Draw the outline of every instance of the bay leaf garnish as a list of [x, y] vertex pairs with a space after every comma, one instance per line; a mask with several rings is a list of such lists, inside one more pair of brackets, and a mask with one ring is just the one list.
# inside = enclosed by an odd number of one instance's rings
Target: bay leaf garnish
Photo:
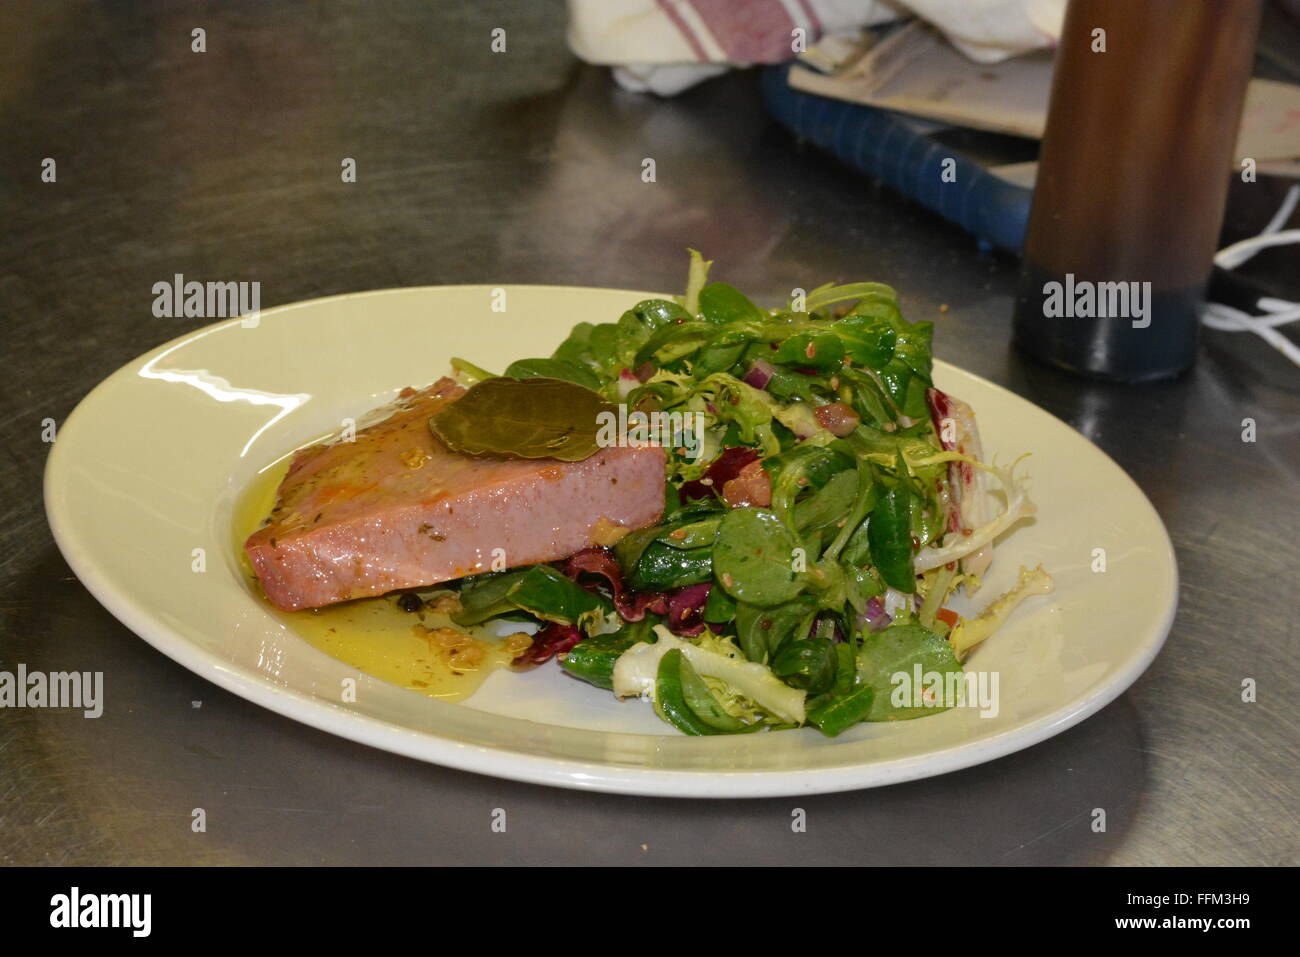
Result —
[[617, 417], [616, 407], [594, 391], [570, 381], [540, 376], [522, 379], [495, 376], [472, 385], [461, 398], [448, 404], [428, 420], [433, 435], [453, 452], [474, 456], [491, 455], [527, 459], [549, 458], [571, 462], [584, 460], [599, 451], [598, 435], [608, 415]]

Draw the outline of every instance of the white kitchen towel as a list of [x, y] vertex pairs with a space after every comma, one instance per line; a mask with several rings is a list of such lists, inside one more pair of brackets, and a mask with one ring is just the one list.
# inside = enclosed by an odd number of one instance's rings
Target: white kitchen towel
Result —
[[810, 46], [822, 37], [915, 15], [932, 22], [962, 52], [978, 62], [993, 63], [1027, 51], [1053, 46], [1059, 38], [1066, 0], [569, 0], [568, 41], [575, 54], [587, 62], [612, 66], [617, 80], [627, 88], [671, 95], [732, 66], [781, 62], [795, 56], [800, 45]]

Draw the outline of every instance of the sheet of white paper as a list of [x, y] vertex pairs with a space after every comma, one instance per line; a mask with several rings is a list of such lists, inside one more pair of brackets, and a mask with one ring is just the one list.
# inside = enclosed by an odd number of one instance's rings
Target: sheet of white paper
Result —
[[[831, 76], [804, 70], [791, 70], [791, 83], [797, 89], [834, 98], [876, 106], [953, 125], [1037, 139], [1044, 131], [1052, 76], [1053, 58], [1048, 52], [1033, 53], [992, 65], [974, 63], [955, 50], [936, 31], [917, 20], [873, 44]], [[1239, 167], [1241, 157], [1253, 157], [1262, 168], [1287, 170], [1300, 155], [1300, 86], [1255, 78], [1249, 84], [1234, 166]]]

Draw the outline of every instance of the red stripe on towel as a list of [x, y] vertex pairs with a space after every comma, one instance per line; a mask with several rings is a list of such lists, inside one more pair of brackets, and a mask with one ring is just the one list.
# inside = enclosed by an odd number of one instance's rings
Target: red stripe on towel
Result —
[[702, 62], [709, 62], [709, 57], [693, 31], [676, 9], [676, 0], [656, 0], [658, 6], [673, 24], [691, 48], [698, 60]]
[[749, 0], [745, 3], [734, 0], [690, 0], [691, 5], [731, 62], [753, 63], [764, 62], [781, 62], [792, 58], [792, 31], [796, 25], [780, 0]]
[[810, 28], [812, 34], [809, 38], [810, 42], [820, 37], [823, 31], [822, 25], [810, 0], [796, 0], [798, 5], [808, 19]]

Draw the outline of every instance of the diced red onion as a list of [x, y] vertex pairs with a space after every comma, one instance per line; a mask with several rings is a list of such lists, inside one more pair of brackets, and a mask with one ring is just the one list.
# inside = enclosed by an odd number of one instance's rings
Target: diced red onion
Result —
[[889, 625], [892, 621], [892, 617], [886, 613], [884, 604], [880, 597], [872, 597], [867, 600], [865, 619], [869, 631], [873, 633], [881, 630]]
[[765, 389], [776, 371], [774, 366], [762, 359], [758, 359], [753, 362], [743, 379], [746, 384], [758, 389]]

